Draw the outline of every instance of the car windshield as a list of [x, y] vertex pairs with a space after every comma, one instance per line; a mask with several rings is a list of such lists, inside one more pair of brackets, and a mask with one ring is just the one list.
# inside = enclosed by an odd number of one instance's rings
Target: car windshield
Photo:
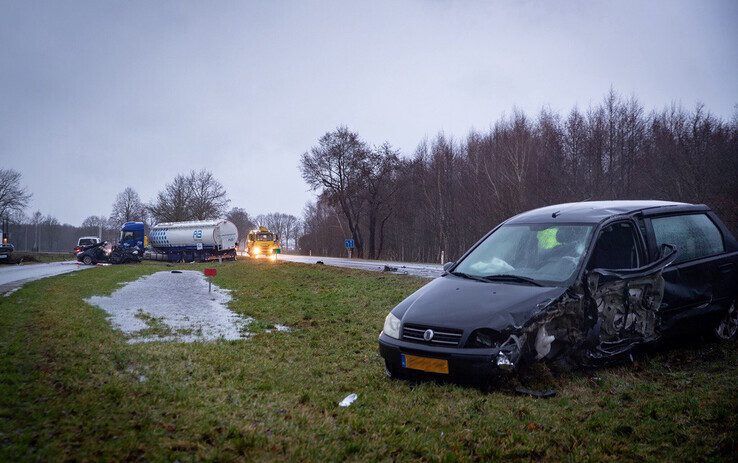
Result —
[[272, 241], [273, 239], [273, 235], [270, 233], [259, 233], [257, 236], [257, 240], [260, 241]]
[[519, 281], [532, 280], [541, 284], [554, 284], [562, 283], [570, 279], [579, 266], [591, 233], [594, 226], [583, 224], [511, 224], [502, 226], [489, 236], [458, 264], [453, 273], [479, 278], [513, 280], [517, 276]]

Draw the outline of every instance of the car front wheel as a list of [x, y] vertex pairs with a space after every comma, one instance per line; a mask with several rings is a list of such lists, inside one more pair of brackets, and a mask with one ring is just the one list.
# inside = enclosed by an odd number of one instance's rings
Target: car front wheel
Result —
[[723, 318], [718, 323], [714, 330], [715, 336], [720, 340], [731, 340], [735, 339], [738, 332], [738, 310], [734, 302], [728, 310]]

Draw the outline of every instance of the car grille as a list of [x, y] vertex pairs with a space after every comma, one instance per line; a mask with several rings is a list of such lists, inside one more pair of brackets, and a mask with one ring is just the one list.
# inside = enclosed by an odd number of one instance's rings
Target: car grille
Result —
[[[463, 332], [462, 330], [447, 328], [439, 328], [427, 326], [411, 324], [405, 324], [402, 330], [402, 340], [410, 342], [449, 347], [455, 347], [459, 345]], [[424, 333], [429, 329], [433, 330], [434, 334], [433, 338], [429, 341], [424, 340]]]

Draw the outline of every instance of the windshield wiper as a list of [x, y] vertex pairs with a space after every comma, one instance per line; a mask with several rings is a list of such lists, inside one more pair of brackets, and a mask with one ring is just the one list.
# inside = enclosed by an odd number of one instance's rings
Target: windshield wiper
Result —
[[485, 278], [486, 277], [482, 277], [461, 272], [455, 271], [451, 271], [453, 272], [449, 272], [450, 274], [468, 279], [476, 280], [479, 281], [484, 282], [486, 283], [490, 281]]
[[517, 275], [507, 274], [495, 274], [481, 277], [487, 281], [513, 281], [525, 283], [537, 286], [543, 286], [542, 284], [533, 279]]

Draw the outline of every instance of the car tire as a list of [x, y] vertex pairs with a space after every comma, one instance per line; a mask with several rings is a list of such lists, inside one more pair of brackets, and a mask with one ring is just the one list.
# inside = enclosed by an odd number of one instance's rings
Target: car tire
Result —
[[84, 256], [82, 260], [83, 264], [88, 265], [93, 265], [94, 263], [92, 258], [90, 257], [92, 256]]
[[726, 341], [735, 340], [738, 334], [738, 307], [737, 309], [735, 301], [726, 312], [715, 327], [713, 333], [716, 338], [721, 341]]

